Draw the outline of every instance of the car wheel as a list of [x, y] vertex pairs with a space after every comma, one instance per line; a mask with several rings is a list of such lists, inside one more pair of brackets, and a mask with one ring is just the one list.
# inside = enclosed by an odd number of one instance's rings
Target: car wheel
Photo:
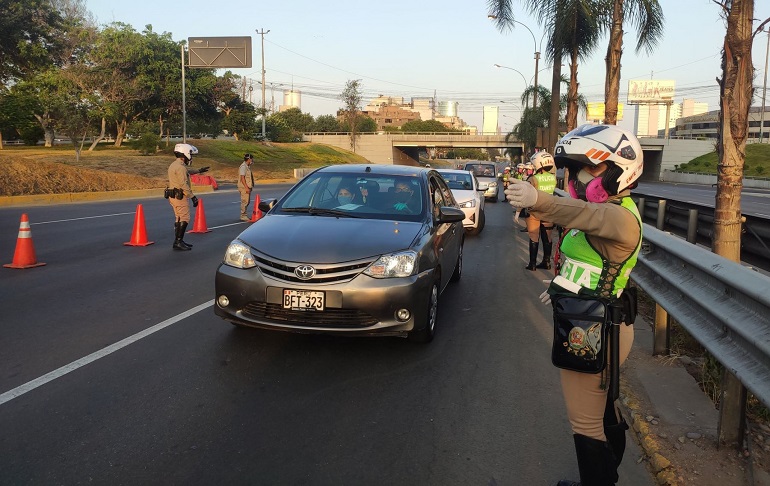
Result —
[[455, 269], [450, 279], [451, 282], [456, 282], [460, 280], [462, 275], [463, 255], [463, 244], [461, 243], [459, 250]]
[[438, 287], [438, 281], [433, 283], [429, 296], [427, 317], [421, 328], [411, 331], [408, 336], [409, 339], [416, 342], [427, 343], [433, 340], [435, 332], [435, 328], [438, 304], [438, 296], [439, 292]]
[[469, 235], [474, 236], [480, 234], [483, 229], [485, 225], [485, 213], [484, 211], [480, 211], [479, 216], [479, 220], [477, 225], [476, 228], [469, 229], [467, 232]]

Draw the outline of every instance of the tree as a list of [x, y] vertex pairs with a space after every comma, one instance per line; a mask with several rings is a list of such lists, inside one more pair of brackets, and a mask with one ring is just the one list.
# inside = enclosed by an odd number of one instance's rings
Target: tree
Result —
[[332, 115], [319, 115], [315, 120], [312, 126], [311, 130], [315, 132], [335, 132], [340, 131], [339, 123], [337, 120], [337, 118]]
[[302, 113], [300, 109], [295, 106], [284, 111], [275, 113], [270, 116], [284, 121], [289, 128], [298, 134], [309, 131], [314, 123], [313, 115]]
[[222, 121], [222, 128], [226, 130], [234, 136], [238, 140], [251, 140], [257, 129], [257, 124], [256, 122], [257, 110], [252, 103], [243, 102], [239, 97]]
[[350, 142], [352, 151], [355, 153], [355, 146], [357, 131], [357, 121], [359, 117], [360, 106], [362, 101], [361, 86], [361, 80], [348, 80], [340, 97], [344, 104], [344, 114], [345, 121], [350, 130]]
[[412, 120], [402, 124], [400, 131], [403, 132], [424, 132], [428, 133], [435, 132], [454, 132], [455, 130], [447, 127], [442, 123], [437, 120]]
[[609, 27], [609, 41], [607, 53], [605, 60], [606, 65], [605, 84], [605, 124], [617, 124], [617, 118], [624, 20], [627, 15], [638, 30], [636, 52], [643, 50], [651, 53], [663, 33], [664, 16], [658, 0], [611, 0], [611, 23]]
[[62, 19], [49, 0], [3, 0], [2, 5], [2, 13], [0, 17], [0, 82], [4, 84], [11, 80], [18, 79], [37, 70], [47, 68], [51, 63], [49, 49], [54, 49], [56, 42], [56, 33]]

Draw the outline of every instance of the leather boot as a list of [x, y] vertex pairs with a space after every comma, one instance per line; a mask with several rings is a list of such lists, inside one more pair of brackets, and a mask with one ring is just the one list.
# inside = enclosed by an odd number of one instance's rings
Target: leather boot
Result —
[[186, 232], [186, 228], [187, 228], [189, 223], [187, 222], [180, 222], [180, 228], [181, 226], [180, 233], [180, 239], [182, 239], [181, 243], [191, 249], [193, 245], [188, 243], [183, 240], [183, 238]]
[[530, 238], [529, 243], [529, 264], [525, 267], [527, 270], [534, 271], [536, 270], [536, 263], [539, 245], [539, 242], [533, 241]]
[[608, 443], [602, 441], [578, 434], [573, 435], [578, 463], [580, 478], [580, 482], [565, 480], [559, 481], [558, 486], [611, 486], [615, 485], [618, 479], [617, 470], [613, 454]]
[[543, 244], [543, 259], [541, 263], [537, 265], [537, 268], [544, 269], [552, 269], [551, 262], [552, 242], [550, 238], [550, 230], [553, 228], [546, 228], [542, 225], [540, 228], [540, 239]]
[[175, 222], [175, 240], [172, 247], [174, 250], [181, 251], [190, 251], [191, 247], [185, 244], [182, 239], [184, 232], [186, 228], [187, 224], [186, 222]]

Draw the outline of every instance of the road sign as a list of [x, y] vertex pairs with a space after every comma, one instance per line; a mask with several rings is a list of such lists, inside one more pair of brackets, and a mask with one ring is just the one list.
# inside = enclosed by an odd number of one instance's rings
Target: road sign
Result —
[[252, 68], [251, 36], [244, 37], [188, 37], [189, 58], [188, 67], [195, 68]]

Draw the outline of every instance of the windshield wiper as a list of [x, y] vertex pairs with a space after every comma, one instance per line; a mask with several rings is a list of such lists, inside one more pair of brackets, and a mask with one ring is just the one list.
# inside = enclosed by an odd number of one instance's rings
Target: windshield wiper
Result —
[[336, 209], [323, 208], [313, 207], [297, 207], [295, 208], [281, 208], [282, 211], [290, 212], [294, 212], [307, 213], [311, 215], [329, 215], [355, 218], [359, 218], [360, 216], [347, 211]]

